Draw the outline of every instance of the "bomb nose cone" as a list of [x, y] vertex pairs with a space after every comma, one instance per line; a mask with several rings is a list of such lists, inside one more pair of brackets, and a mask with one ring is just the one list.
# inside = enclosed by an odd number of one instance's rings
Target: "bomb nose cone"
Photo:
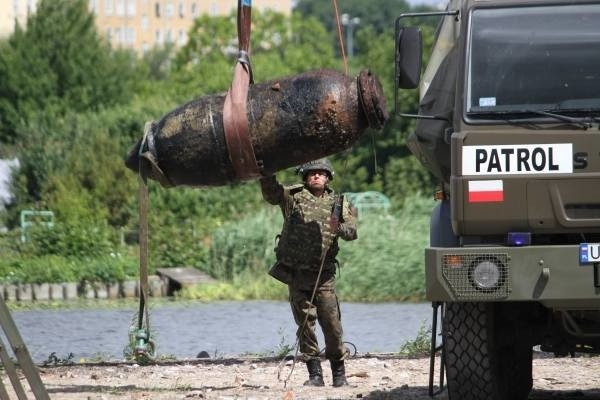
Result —
[[139, 172], [139, 151], [141, 144], [141, 139], [133, 146], [132, 146], [125, 158], [125, 163], [126, 167], [137, 173]]
[[357, 78], [359, 98], [363, 111], [368, 122], [369, 127], [376, 129], [381, 129], [389, 117], [387, 110], [385, 98], [381, 85], [377, 77], [368, 70], [364, 70], [359, 73]]

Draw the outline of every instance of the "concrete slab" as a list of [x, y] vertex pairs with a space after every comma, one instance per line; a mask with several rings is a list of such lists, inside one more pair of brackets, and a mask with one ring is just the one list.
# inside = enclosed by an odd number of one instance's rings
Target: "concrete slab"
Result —
[[47, 283], [43, 283], [39, 284], [32, 284], [33, 299], [36, 300], [45, 301], [50, 299], [50, 285]]
[[195, 268], [189, 267], [176, 267], [172, 268], [158, 268], [156, 272], [158, 276], [165, 277], [178, 283], [183, 287], [197, 284], [202, 283], [210, 283], [215, 282], [215, 279], [203, 272], [202, 272]]
[[189, 267], [174, 267], [172, 268], [158, 268], [156, 271], [157, 275], [167, 282], [166, 295], [171, 296], [174, 292], [186, 287], [196, 285], [216, 282], [216, 280], [207, 274], [195, 268]]

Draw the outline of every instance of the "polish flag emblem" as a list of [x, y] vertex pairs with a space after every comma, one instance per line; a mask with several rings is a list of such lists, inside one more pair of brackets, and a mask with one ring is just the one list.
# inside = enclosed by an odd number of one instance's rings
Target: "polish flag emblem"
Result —
[[468, 199], [469, 203], [486, 202], [504, 202], [503, 185], [503, 180], [480, 180], [478, 181], [468, 181]]

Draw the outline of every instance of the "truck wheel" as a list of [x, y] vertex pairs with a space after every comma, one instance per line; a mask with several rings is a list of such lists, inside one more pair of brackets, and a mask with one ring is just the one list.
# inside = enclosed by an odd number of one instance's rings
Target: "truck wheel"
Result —
[[[517, 331], [496, 321], [494, 317], [494, 303], [463, 303], [453, 302], [447, 304], [444, 325], [446, 336], [444, 340], [445, 352], [445, 360], [449, 400], [521, 400], [527, 398], [532, 385], [531, 364], [532, 347], [525, 343], [519, 343]], [[494, 339], [502, 337], [502, 341]]]

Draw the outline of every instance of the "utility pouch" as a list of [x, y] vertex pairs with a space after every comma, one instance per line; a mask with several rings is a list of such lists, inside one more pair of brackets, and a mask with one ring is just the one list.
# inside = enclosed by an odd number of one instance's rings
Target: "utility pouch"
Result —
[[268, 274], [279, 281], [285, 284], [291, 284], [293, 281], [293, 273], [292, 268], [287, 265], [283, 264], [279, 262], [277, 262], [269, 269]]

